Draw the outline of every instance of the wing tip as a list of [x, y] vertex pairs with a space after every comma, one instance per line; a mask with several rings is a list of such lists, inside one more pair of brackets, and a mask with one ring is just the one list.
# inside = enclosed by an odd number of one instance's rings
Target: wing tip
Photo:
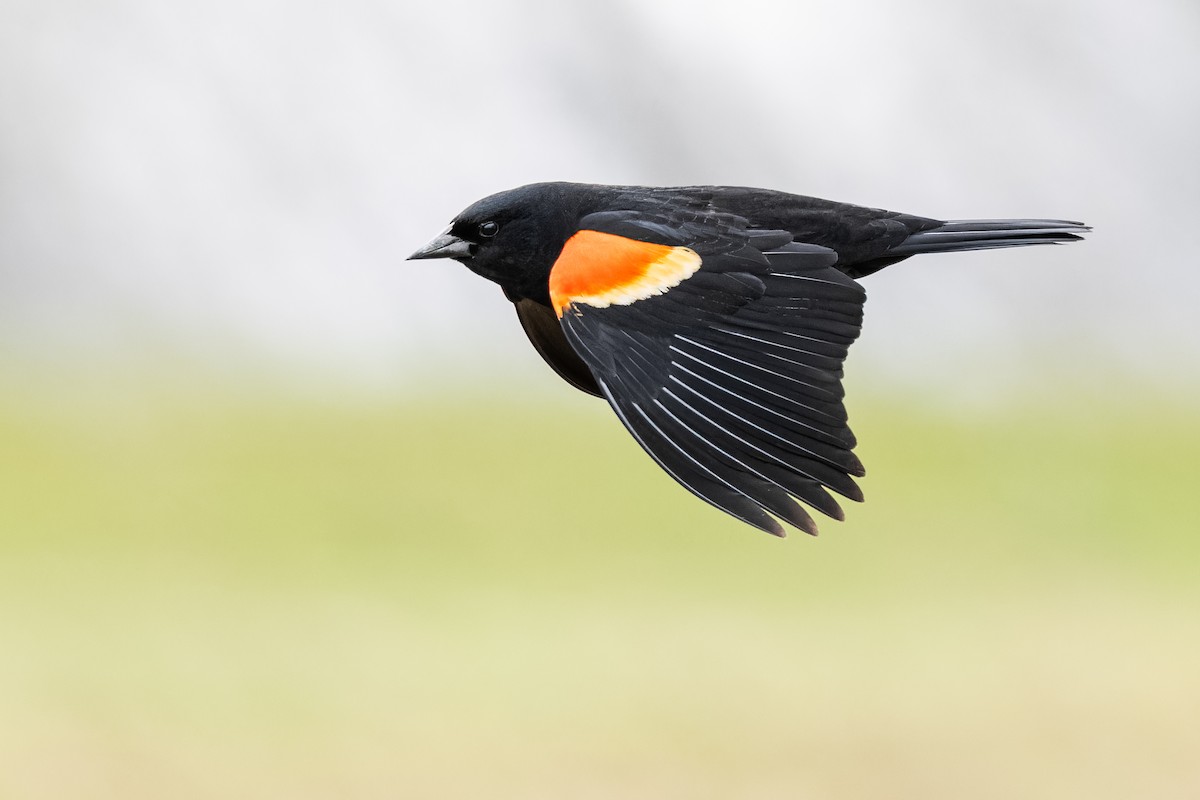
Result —
[[854, 502], [861, 503], [865, 501], [865, 497], [861, 488], [852, 480], [848, 480], [845, 484], [837, 487], [829, 487], [843, 497]]
[[786, 521], [810, 536], [815, 537], [819, 535], [818, 527], [814, 519], [802, 507], [796, 505], [797, 512], [789, 516]]
[[716, 506], [719, 510], [723, 511], [736, 519], [777, 538], [784, 539], [788, 536], [787, 530], [773, 517], [769, 515], [764, 515], [764, 518], [759, 520], [751, 520], [741, 515], [736, 514], [721, 506]]

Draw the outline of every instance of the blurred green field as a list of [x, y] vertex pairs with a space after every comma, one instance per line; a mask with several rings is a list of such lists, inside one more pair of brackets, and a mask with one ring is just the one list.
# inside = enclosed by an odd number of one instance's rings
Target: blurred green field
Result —
[[1200, 419], [1193, 402], [1149, 401], [1133, 387], [1021, 398], [953, 413], [857, 388], [850, 409], [869, 475], [846, 523], [823, 522], [821, 538], [763, 536], [694, 500], [649, 462], [601, 404], [561, 393], [341, 400], [292, 393], [64, 386], [7, 390], [0, 418], [0, 798], [922, 798], [1192, 798], [1200, 796], [1200, 541], [1195, 484], [1200, 475]]

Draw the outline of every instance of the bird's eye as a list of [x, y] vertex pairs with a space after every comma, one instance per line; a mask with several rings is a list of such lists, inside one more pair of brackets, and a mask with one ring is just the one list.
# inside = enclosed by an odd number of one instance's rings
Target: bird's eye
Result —
[[479, 234], [486, 238], [490, 238], [496, 235], [499, 229], [499, 225], [493, 221], [487, 221], [479, 224]]

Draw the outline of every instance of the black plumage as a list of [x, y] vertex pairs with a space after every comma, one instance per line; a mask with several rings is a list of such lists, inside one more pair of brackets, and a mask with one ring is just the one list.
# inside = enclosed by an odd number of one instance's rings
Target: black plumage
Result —
[[863, 500], [854, 478], [864, 476], [843, 402], [843, 362], [860, 330], [865, 293], [856, 279], [916, 254], [1076, 241], [1087, 228], [1079, 223], [1055, 220], [944, 221], [760, 189], [733, 187], [649, 188], [552, 183], [531, 185], [486, 198], [460, 213], [447, 232], [412, 257], [452, 257], [503, 287], [533, 345], [558, 374], [579, 389], [605, 398], [637, 441], [672, 477], [701, 499], [758, 528], [783, 536], [778, 518], [815, 535], [817, 527], [800, 502], [839, 520], [844, 514], [830, 491], [852, 500]]

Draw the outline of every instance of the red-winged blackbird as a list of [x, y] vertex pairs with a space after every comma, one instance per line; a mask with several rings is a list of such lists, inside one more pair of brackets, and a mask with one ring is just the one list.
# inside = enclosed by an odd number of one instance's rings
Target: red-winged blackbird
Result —
[[815, 536], [816, 524], [796, 499], [840, 521], [845, 516], [826, 488], [855, 501], [864, 499], [852, 476], [864, 476], [842, 400], [843, 360], [860, 330], [865, 292], [856, 280], [915, 254], [1070, 242], [1089, 229], [1078, 222], [1036, 219], [944, 221], [761, 189], [715, 186], [660, 188], [542, 182], [493, 195], [466, 208], [441, 235], [410, 258], [453, 258], [503, 288], [533, 346], [558, 374], [580, 390], [605, 398], [637, 441], [664, 470], [695, 495], [750, 525], [783, 537], [778, 517]]

